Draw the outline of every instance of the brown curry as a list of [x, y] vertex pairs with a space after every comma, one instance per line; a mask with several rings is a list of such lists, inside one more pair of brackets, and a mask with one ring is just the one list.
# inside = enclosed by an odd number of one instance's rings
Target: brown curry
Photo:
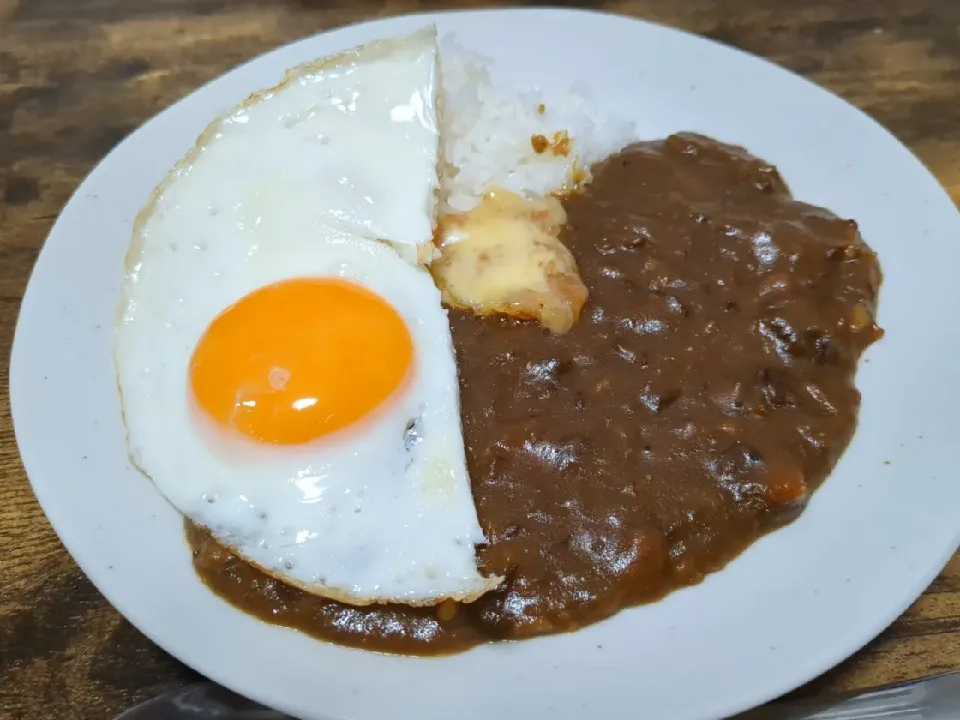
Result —
[[483, 571], [507, 576], [504, 586], [469, 605], [352, 607], [306, 595], [254, 571], [196, 527], [187, 527], [198, 573], [215, 592], [252, 615], [340, 643], [395, 652], [439, 655], [482, 642], [572, 630], [691, 583], [722, 567], [764, 533], [794, 519], [835, 464], [854, 433], [860, 398], [853, 381], [860, 353], [882, 334], [873, 318], [881, 274], [875, 254], [861, 240], [855, 223], [793, 199], [776, 169], [738, 148], [686, 133], [629, 147], [593, 168], [593, 183], [564, 202], [569, 221], [560, 238], [573, 254], [590, 295], [576, 326], [556, 337], [536, 324], [451, 313], [459, 366], [463, 426], [476, 506], [489, 543], [478, 550]]

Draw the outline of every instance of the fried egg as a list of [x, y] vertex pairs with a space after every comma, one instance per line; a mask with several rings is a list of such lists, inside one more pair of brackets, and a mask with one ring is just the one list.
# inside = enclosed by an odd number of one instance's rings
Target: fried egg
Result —
[[427, 606], [445, 599], [471, 601], [503, 580], [480, 574], [474, 546], [484, 541], [471, 494], [460, 421], [457, 374], [449, 324], [437, 288], [421, 265], [434, 228], [438, 136], [435, 109], [436, 40], [432, 29], [403, 38], [377, 43], [292, 71], [278, 87], [255, 95], [213, 123], [152, 196], [136, 220], [117, 321], [116, 367], [131, 460], [182, 514], [271, 576], [315, 594], [358, 605], [385, 601]]

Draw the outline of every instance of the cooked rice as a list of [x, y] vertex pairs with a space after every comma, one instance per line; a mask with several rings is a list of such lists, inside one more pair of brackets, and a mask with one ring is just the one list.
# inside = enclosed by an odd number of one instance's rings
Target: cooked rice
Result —
[[[562, 97], [545, 97], [538, 89], [526, 92], [494, 87], [486, 68], [489, 59], [460, 47], [451, 34], [439, 40], [443, 89], [441, 123], [444, 164], [442, 168], [441, 213], [469, 211], [492, 186], [499, 186], [527, 197], [572, 190], [590, 165], [619, 150], [634, 138], [634, 124], [608, 117], [598, 111], [584, 95], [572, 92]], [[568, 153], [536, 152], [534, 145], [544, 146], [542, 140], [531, 141], [537, 135], [549, 141], [564, 132], [570, 140]]]

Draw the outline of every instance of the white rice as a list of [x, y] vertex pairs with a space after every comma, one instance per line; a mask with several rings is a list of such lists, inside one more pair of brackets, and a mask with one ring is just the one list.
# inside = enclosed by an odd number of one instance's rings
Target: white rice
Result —
[[[488, 59], [461, 47], [450, 34], [439, 42], [443, 95], [441, 118], [444, 164], [441, 194], [441, 214], [467, 211], [476, 205], [483, 194], [493, 186], [498, 186], [529, 198], [570, 189], [575, 170], [585, 170], [593, 163], [619, 150], [635, 138], [634, 123], [606, 116], [590, 103], [586, 95], [572, 92], [561, 97], [545, 97], [538, 89], [519, 93], [515, 89], [495, 88], [487, 71]], [[567, 156], [556, 156], [549, 152], [538, 154], [531, 144], [531, 136], [542, 135], [549, 139], [557, 132], [566, 132], [571, 141], [571, 150]], [[546, 111], [538, 111], [541, 103]]]

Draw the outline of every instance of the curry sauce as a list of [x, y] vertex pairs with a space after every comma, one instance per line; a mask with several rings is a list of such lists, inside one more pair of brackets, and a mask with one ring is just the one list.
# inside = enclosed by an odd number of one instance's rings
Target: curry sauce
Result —
[[873, 319], [881, 275], [876, 256], [863, 241], [854, 222], [793, 199], [776, 169], [739, 149], [691, 134], [633, 145], [592, 168], [593, 183], [564, 201], [568, 221], [559, 238], [573, 255], [590, 296], [575, 326], [558, 336], [528, 321], [450, 313], [459, 366], [463, 428], [476, 505], [489, 544], [477, 550], [483, 573], [506, 575], [504, 586], [469, 605], [354, 607], [312, 597], [269, 578], [242, 562], [196, 527], [186, 527], [197, 572], [218, 595], [257, 617], [347, 645], [401, 653], [442, 654], [494, 639], [515, 639], [577, 629], [631, 605], [651, 601], [723, 567], [761, 535], [796, 518], [838, 460], [854, 433], [861, 398], [853, 382], [860, 353], [882, 334]]

